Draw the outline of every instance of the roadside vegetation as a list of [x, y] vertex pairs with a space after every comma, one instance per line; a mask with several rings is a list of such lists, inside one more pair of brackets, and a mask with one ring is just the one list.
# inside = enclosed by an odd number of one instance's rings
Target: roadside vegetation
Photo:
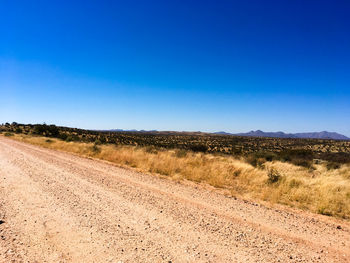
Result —
[[215, 153], [238, 156], [249, 156], [271, 160], [278, 160], [290, 162], [296, 164], [307, 165], [303, 161], [309, 161], [314, 159], [318, 159], [343, 163], [350, 162], [350, 141], [315, 139], [299, 139], [255, 137], [248, 137], [212, 134], [196, 132], [169, 132], [147, 131], [98, 131], [64, 127], [42, 124], [19, 124], [15, 122], [11, 124], [0, 125], [0, 131], [9, 132], [20, 134], [41, 135], [47, 137], [59, 138], [66, 141], [87, 142], [99, 142], [102, 144], [109, 144], [139, 146], [151, 146], [156, 148], [189, 150], [194, 152]]
[[[98, 139], [92, 142], [76, 139], [76, 134], [66, 134], [66, 138], [61, 138], [61, 130], [55, 126], [46, 125], [44, 131], [34, 127], [28, 131], [26, 127], [20, 126], [21, 132], [16, 132], [16, 127], [10, 124], [11, 129], [3, 129], [3, 135], [13, 139], [49, 148], [73, 153], [84, 156], [97, 158], [115, 163], [120, 166], [131, 167], [139, 171], [160, 175], [177, 181], [186, 180], [208, 184], [215, 187], [225, 189], [230, 195], [250, 199], [282, 204], [326, 215], [350, 219], [350, 163], [348, 159], [348, 152], [341, 151], [333, 152], [320, 152], [310, 149], [292, 147], [273, 152], [264, 150], [264, 146], [260, 146], [258, 150], [254, 152], [231, 154], [225, 154], [197, 148], [190, 149], [161, 147], [152, 145], [137, 145], [113, 143]], [[333, 146], [331, 141], [329, 148], [340, 147], [347, 149], [348, 142], [333, 141], [338, 146]]]

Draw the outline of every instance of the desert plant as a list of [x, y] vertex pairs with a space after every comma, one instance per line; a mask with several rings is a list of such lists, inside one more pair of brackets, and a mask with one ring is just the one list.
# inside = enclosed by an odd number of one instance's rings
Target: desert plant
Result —
[[187, 151], [182, 149], [178, 150], [175, 151], [175, 156], [178, 158], [183, 158], [187, 156]]
[[158, 153], [158, 150], [153, 146], [147, 146], [145, 149], [145, 150], [147, 153], [156, 154]]
[[101, 145], [102, 143], [100, 139], [96, 139], [98, 140], [95, 140], [94, 144], [97, 145]]
[[268, 178], [267, 182], [270, 184], [273, 184], [279, 182], [282, 176], [281, 175], [275, 168], [270, 168], [272, 169], [269, 169], [267, 174]]
[[341, 165], [339, 163], [335, 162], [329, 162], [326, 164], [326, 168], [329, 170], [339, 169]]
[[65, 141], [70, 142], [75, 141], [79, 141], [79, 137], [77, 135], [73, 134], [69, 135], [68, 135], [65, 140]]
[[264, 158], [262, 154], [258, 153], [254, 153], [249, 155], [245, 158], [246, 162], [250, 164], [254, 167], [259, 168], [263, 168], [265, 162], [267, 161], [266, 158]]
[[101, 151], [100, 146], [99, 148], [97, 144], [95, 144], [91, 147], [91, 151], [96, 154], [96, 153], [100, 153]]
[[196, 144], [198, 145], [193, 145], [189, 146], [190, 150], [192, 150], [194, 152], [207, 152], [208, 148], [209, 147], [203, 144]]
[[289, 162], [291, 163], [298, 166], [304, 167], [309, 169], [313, 169], [313, 162], [312, 160], [308, 160], [302, 159], [296, 158], [298, 159], [293, 159]]

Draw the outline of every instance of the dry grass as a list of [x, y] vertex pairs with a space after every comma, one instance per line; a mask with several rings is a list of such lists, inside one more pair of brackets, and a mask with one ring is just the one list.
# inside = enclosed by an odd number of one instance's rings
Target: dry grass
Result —
[[[44, 137], [36, 137], [25, 135], [15, 135], [10, 138], [52, 149], [56, 149], [105, 160], [124, 166], [132, 167], [144, 172], [160, 174], [175, 180], [181, 180], [185, 179], [193, 181], [206, 183], [216, 187], [228, 189], [232, 195], [255, 200], [262, 200], [274, 203], [278, 203], [311, 211], [317, 213], [350, 219], [350, 165], [343, 165], [338, 169], [328, 170], [324, 164], [316, 164], [314, 171], [288, 163], [276, 162], [266, 162], [262, 168], [255, 168], [243, 160], [228, 156], [188, 152], [181, 150], [160, 150], [150, 147], [118, 146], [112, 145], [95, 145], [91, 143], [69, 142], [56, 139], [48, 139]], [[274, 180], [269, 180], [268, 173], [273, 175]]]

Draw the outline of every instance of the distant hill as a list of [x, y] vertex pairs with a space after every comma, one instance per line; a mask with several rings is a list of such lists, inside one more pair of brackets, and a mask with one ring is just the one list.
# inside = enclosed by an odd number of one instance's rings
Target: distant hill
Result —
[[260, 130], [256, 130], [258, 131], [251, 131], [246, 133], [242, 133], [234, 134], [235, 135], [242, 136], [263, 137], [285, 138], [303, 138], [324, 139], [345, 140], [350, 140], [350, 138], [338, 133], [334, 132], [329, 132], [325, 131], [319, 132], [297, 133], [293, 133], [275, 132], [264, 132]]

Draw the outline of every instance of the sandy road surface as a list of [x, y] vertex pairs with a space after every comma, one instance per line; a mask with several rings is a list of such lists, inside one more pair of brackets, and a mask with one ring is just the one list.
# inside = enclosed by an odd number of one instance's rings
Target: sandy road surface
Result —
[[348, 223], [317, 215], [285, 209], [273, 209], [237, 199], [227, 197], [204, 188], [181, 184], [124, 169], [99, 161], [82, 158], [69, 154], [41, 148], [0, 137], [0, 220], [0, 262], [254, 262], [350, 262], [350, 227]]

